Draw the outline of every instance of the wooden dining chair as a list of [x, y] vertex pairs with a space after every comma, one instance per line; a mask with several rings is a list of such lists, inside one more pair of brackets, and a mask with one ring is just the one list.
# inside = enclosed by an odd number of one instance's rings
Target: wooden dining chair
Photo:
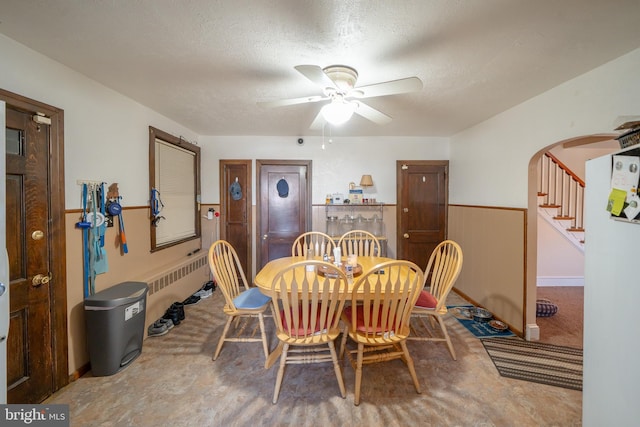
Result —
[[[212, 359], [215, 361], [221, 352], [224, 342], [262, 342], [263, 349], [265, 356], [265, 369], [267, 366], [267, 361], [269, 354], [268, 342], [265, 331], [264, 320], [264, 314], [269, 306], [271, 298], [265, 295], [256, 287], [249, 287], [247, 280], [237, 254], [231, 244], [223, 240], [218, 240], [211, 245], [208, 254], [209, 265], [214, 278], [225, 299], [224, 312], [228, 317], [223, 331]], [[258, 318], [261, 337], [247, 336], [241, 334], [234, 336], [229, 335], [231, 323], [236, 319], [236, 329], [241, 318]]]
[[[452, 358], [457, 361], [456, 355], [443, 318], [447, 313], [446, 299], [460, 273], [463, 262], [463, 254], [459, 244], [451, 240], [445, 240], [436, 246], [431, 254], [426, 268], [424, 272], [425, 283], [412, 312], [412, 317], [422, 323], [424, 333], [418, 336], [418, 331], [413, 327], [413, 334], [408, 338], [412, 340], [446, 342]], [[441, 332], [435, 335], [432, 330], [435, 326], [434, 319], [438, 322]], [[431, 329], [426, 325], [425, 318], [430, 319]]]
[[334, 240], [328, 235], [321, 232], [312, 231], [301, 234], [294, 242], [292, 246], [292, 256], [304, 256], [306, 257], [309, 250], [313, 250], [314, 256], [319, 256], [321, 257], [326, 254], [332, 256], [335, 245]]
[[[272, 285], [273, 311], [277, 337], [280, 341], [281, 352], [279, 369], [277, 375], [272, 403], [277, 403], [286, 364], [298, 364], [332, 362], [342, 398], [347, 396], [334, 342], [340, 333], [339, 321], [347, 295], [347, 279], [344, 273], [331, 264], [317, 260], [305, 260], [291, 265], [279, 272], [274, 278]], [[329, 273], [325, 275], [315, 273], [321, 269]]]
[[361, 276], [355, 283], [351, 297], [351, 305], [345, 308], [342, 319], [345, 324], [340, 352], [341, 358], [344, 353], [348, 337], [357, 344], [357, 349], [347, 351], [348, 358], [356, 373], [355, 390], [355, 405], [359, 405], [362, 380], [363, 365], [397, 359], [402, 359], [407, 365], [417, 393], [421, 392], [414, 365], [406, 344], [410, 331], [410, 314], [422, 287], [423, 273], [419, 266], [409, 261], [401, 260], [394, 260], [379, 264]]
[[354, 255], [361, 256], [381, 256], [381, 246], [379, 241], [376, 236], [369, 232], [364, 230], [352, 230], [342, 235], [338, 242], [337, 246], [341, 248], [342, 256]]

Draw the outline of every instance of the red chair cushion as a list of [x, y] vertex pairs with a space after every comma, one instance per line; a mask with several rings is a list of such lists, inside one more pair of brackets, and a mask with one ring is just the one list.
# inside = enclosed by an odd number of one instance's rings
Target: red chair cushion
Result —
[[415, 305], [417, 307], [433, 309], [437, 306], [438, 300], [426, 290], [422, 290], [419, 296]]
[[[293, 336], [299, 336], [312, 335], [316, 333], [322, 332], [322, 330], [318, 327], [322, 324], [320, 320], [320, 307], [318, 307], [317, 313], [317, 317], [314, 330], [310, 330], [313, 328], [308, 328], [305, 331], [303, 320], [303, 312], [301, 309], [298, 313], [299, 325], [298, 329], [293, 329], [293, 324], [291, 331], [287, 323], [284, 310], [280, 310], [280, 314], [282, 321], [284, 330], [289, 332]], [[292, 319], [295, 315], [291, 309], [291, 317]], [[309, 306], [309, 313], [310, 315], [313, 309]], [[309, 321], [308, 323], [310, 326], [313, 322]]]
[[[356, 330], [360, 332], [367, 333], [374, 333], [381, 334], [388, 331], [381, 326], [381, 318], [378, 318], [378, 324], [372, 329], [369, 325], [365, 325], [364, 316], [364, 311], [362, 306], [358, 305], [356, 309]], [[349, 306], [344, 309], [344, 313], [350, 323], [351, 323], [353, 306]], [[396, 322], [391, 322], [392, 325]]]

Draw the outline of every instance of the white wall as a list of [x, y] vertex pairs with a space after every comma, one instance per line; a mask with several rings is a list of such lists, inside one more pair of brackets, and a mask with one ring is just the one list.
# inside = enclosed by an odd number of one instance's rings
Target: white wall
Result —
[[194, 141], [197, 136], [184, 127], [66, 67], [0, 34], [0, 88], [64, 109], [65, 189], [66, 209], [81, 208], [80, 190], [76, 180], [92, 180], [118, 183], [124, 206], [135, 206], [148, 205], [149, 196], [148, 171], [148, 126], [154, 126], [164, 131]]
[[528, 164], [534, 154], [545, 147], [560, 141], [578, 136], [611, 132], [618, 116], [638, 115], [640, 111], [640, 85], [638, 81], [640, 66], [640, 48], [630, 53], [561, 85], [454, 136], [451, 140], [450, 185], [450, 203], [489, 206], [527, 207]]
[[566, 286], [570, 286], [575, 284], [577, 278], [579, 278], [581, 283], [584, 276], [584, 255], [577, 247], [539, 215], [538, 216], [538, 242], [537, 273], [539, 285]]
[[[380, 202], [396, 204], [396, 160], [446, 160], [450, 157], [448, 139], [429, 137], [420, 138], [398, 137], [334, 138], [331, 144], [325, 137], [325, 149], [322, 150], [322, 137], [304, 137], [304, 145], [298, 146], [297, 137], [233, 136], [208, 136], [200, 138], [202, 149], [202, 197], [203, 203], [211, 204], [219, 202], [219, 159], [312, 159], [313, 181], [313, 204], [323, 204], [327, 193], [341, 192], [347, 194], [350, 181], [359, 184], [362, 174], [371, 174], [374, 181], [374, 188], [365, 190]], [[253, 192], [253, 205], [257, 195]], [[255, 183], [255, 160], [253, 170]]]

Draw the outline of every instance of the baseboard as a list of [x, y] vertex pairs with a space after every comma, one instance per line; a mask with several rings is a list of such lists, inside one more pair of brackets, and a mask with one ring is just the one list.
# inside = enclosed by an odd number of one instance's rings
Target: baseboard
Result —
[[69, 383], [70, 383], [78, 379], [90, 371], [91, 368], [90, 363], [87, 363], [83, 365], [69, 376]]
[[584, 286], [585, 281], [583, 276], [537, 276], [537, 286], [542, 287], [549, 287], [580, 286]]
[[538, 325], [536, 324], [527, 324], [526, 326], [525, 339], [527, 341], [539, 341], [540, 337], [540, 330]]

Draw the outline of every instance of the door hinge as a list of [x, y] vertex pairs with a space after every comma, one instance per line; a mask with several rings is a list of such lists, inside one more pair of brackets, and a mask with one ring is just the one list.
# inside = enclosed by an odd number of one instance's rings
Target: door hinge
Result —
[[404, 163], [401, 167], [402, 170], [408, 170], [409, 168], [409, 166], [405, 164]]

